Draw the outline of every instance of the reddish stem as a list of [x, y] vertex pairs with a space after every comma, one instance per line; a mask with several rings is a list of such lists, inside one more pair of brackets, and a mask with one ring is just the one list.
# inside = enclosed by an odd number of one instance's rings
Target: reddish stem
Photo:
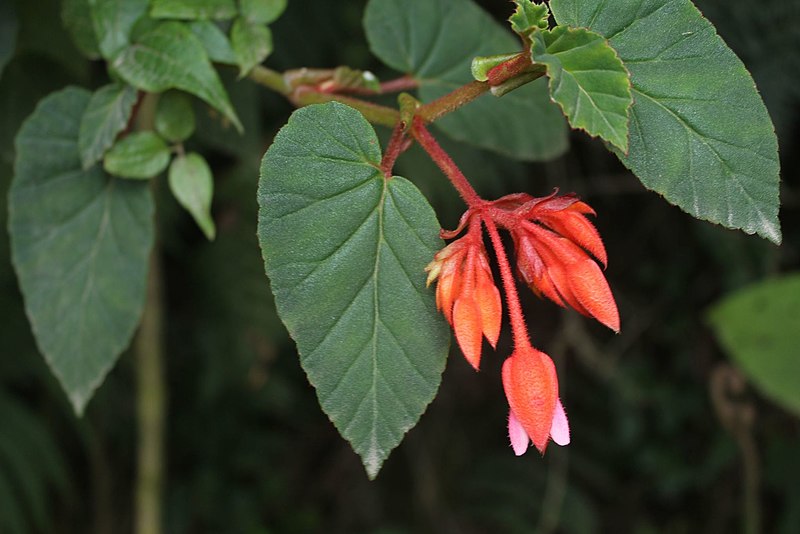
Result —
[[486, 82], [473, 81], [429, 103], [420, 106], [416, 113], [428, 122], [432, 122], [470, 102], [490, 90], [490, 85]]
[[532, 67], [530, 55], [526, 53], [521, 53], [515, 57], [500, 64], [488, 71], [487, 76], [489, 85], [494, 86], [500, 85], [510, 79], [523, 73]]
[[513, 334], [515, 351], [531, 349], [531, 345], [520, 302], [514, 278], [507, 255], [497, 228], [491, 217], [481, 217], [487, 229], [495, 251], [502, 280]]
[[396, 161], [399, 156], [408, 146], [405, 137], [405, 123], [402, 121], [398, 121], [394, 128], [389, 142], [381, 162], [381, 170], [386, 179], [390, 179], [393, 174], [393, 168]]
[[427, 129], [422, 118], [418, 116], [414, 116], [411, 133], [423, 149], [428, 153], [431, 158], [449, 179], [469, 208], [480, 208], [487, 203], [477, 193], [455, 163], [441, 147]]

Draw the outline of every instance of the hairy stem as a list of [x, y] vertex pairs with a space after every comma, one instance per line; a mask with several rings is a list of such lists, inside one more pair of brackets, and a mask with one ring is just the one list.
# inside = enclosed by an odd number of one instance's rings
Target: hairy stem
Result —
[[162, 278], [157, 251], [153, 251], [151, 258], [144, 314], [135, 341], [137, 388], [138, 464], [135, 497], [135, 534], [161, 534], [161, 509], [164, 463], [164, 430], [166, 399], [166, 391], [163, 366], [162, 327], [163, 300], [162, 293]]
[[425, 126], [424, 122], [420, 116], [415, 116], [411, 131], [413, 136], [424, 150], [428, 153], [431, 158], [449, 179], [466, 203], [471, 208], [479, 208], [486, 203], [477, 193], [452, 159], [441, 147]]
[[400, 120], [395, 126], [381, 162], [381, 170], [387, 180], [392, 177], [394, 165], [397, 159], [404, 149], [406, 140], [405, 123]]
[[523, 349], [530, 349], [531, 345], [515, 282], [501, 237], [494, 222], [491, 217], [482, 217], [483, 221], [489, 234], [496, 256], [502, 279], [512, 330], [515, 351]]

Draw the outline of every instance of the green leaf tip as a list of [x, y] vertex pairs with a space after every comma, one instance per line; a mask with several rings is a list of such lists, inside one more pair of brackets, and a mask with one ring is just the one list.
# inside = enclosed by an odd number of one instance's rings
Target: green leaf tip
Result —
[[535, 3], [530, 0], [515, 0], [516, 10], [508, 19], [514, 32], [524, 37], [530, 36], [530, 34], [539, 29], [545, 29], [549, 27], [549, 17], [550, 13], [546, 4], [539, 4]]
[[559, 26], [551, 30], [535, 30], [532, 36], [531, 56], [533, 62], [545, 65], [550, 79], [549, 85], [551, 97], [562, 109], [572, 127], [585, 130], [589, 135], [600, 137], [624, 153], [628, 151], [629, 110], [633, 102], [629, 73], [617, 53], [603, 36], [587, 29]]

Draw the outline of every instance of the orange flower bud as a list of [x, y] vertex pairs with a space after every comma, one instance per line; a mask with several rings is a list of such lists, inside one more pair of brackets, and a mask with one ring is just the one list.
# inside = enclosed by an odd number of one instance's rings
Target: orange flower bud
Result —
[[618, 309], [608, 284], [597, 262], [605, 266], [607, 259], [606, 250], [596, 229], [585, 216], [594, 212], [588, 205], [580, 201], [573, 194], [558, 197], [554, 195], [542, 198], [535, 198], [517, 194], [511, 199], [498, 201], [498, 207], [512, 210], [511, 215], [521, 218], [519, 223], [509, 228], [514, 240], [517, 256], [517, 270], [525, 282], [536, 293], [545, 296], [561, 306], [570, 306], [582, 314], [593, 317], [616, 332], [620, 329]]
[[480, 364], [482, 340], [484, 336], [494, 348], [499, 337], [502, 315], [502, 309], [500, 293], [494, 283], [493, 277], [479, 233], [477, 237], [472, 230], [467, 235], [453, 242], [437, 253], [432, 261], [426, 268], [428, 274], [428, 284], [438, 280], [436, 295], [437, 308], [442, 312], [454, 330], [457, 341], [468, 362], [477, 370]]
[[520, 456], [527, 448], [528, 442], [532, 441], [539, 451], [543, 454], [550, 438], [560, 445], [566, 445], [570, 441], [568, 424], [565, 412], [558, 397], [558, 381], [554, 365], [548, 355], [533, 348], [518, 348], [504, 363], [502, 373], [503, 385], [510, 407], [508, 427], [510, 440], [515, 453]]

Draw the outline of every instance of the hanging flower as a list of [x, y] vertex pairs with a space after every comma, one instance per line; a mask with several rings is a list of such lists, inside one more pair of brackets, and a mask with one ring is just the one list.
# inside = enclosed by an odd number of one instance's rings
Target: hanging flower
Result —
[[494, 206], [507, 212], [503, 217], [505, 226], [511, 232], [517, 254], [517, 271], [526, 284], [536, 293], [544, 296], [564, 307], [568, 305], [584, 315], [593, 317], [616, 332], [620, 329], [618, 310], [609, 286], [598, 264], [607, 265], [607, 255], [599, 234], [585, 215], [594, 215], [594, 210], [573, 195], [558, 196], [554, 193], [547, 197], [535, 198], [524, 194], [514, 195], [495, 201]]
[[532, 441], [539, 451], [543, 454], [550, 439], [560, 445], [567, 445], [570, 441], [569, 427], [566, 414], [558, 396], [558, 382], [554, 364], [548, 355], [530, 347], [524, 347], [516, 350], [503, 364], [502, 377], [505, 393], [510, 406], [508, 425], [508, 431], [511, 444], [516, 455], [522, 455], [528, 449], [528, 444]]
[[[437, 307], [444, 315], [454, 330], [457, 342], [468, 362], [477, 370], [480, 364], [482, 340], [484, 336], [494, 348], [500, 333], [502, 313], [500, 293], [494, 282], [487, 256], [480, 234], [480, 221], [476, 219], [465, 236], [449, 244], [435, 255], [433, 261], [425, 268], [428, 273], [427, 285], [438, 280], [436, 299]], [[453, 235], [445, 232], [444, 236]]]

